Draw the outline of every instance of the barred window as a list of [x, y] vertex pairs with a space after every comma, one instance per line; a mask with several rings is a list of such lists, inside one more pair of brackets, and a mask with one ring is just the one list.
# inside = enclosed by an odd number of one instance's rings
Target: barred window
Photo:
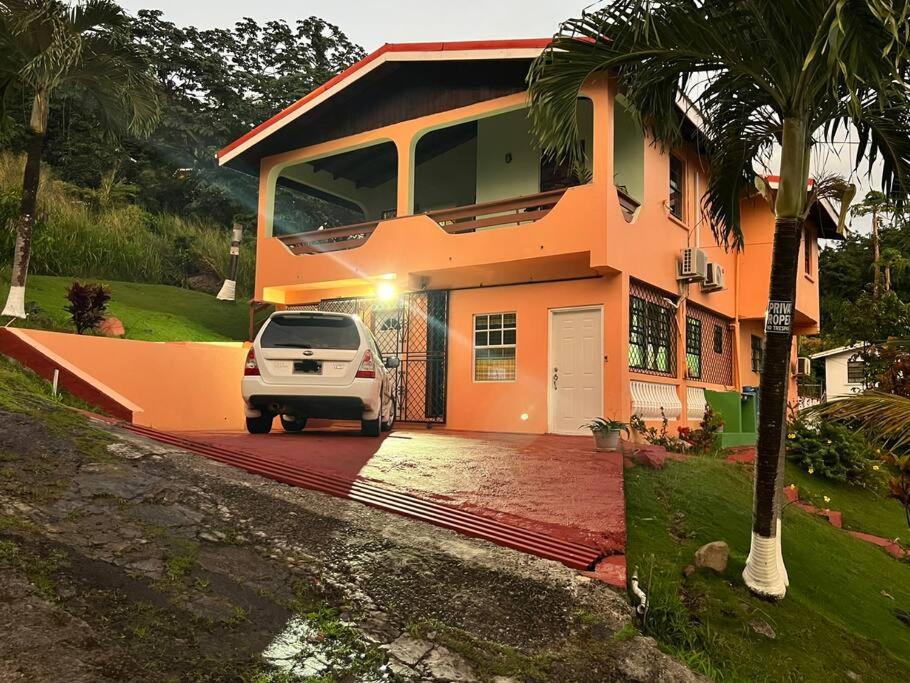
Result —
[[701, 320], [687, 316], [686, 325], [686, 359], [688, 375], [691, 379], [700, 379], [702, 375], [702, 353], [701, 349], [702, 337], [702, 329]]
[[514, 381], [516, 377], [516, 347], [517, 325], [516, 312], [509, 313], [474, 315], [474, 382], [491, 382]]
[[724, 351], [724, 342], [723, 344], [724, 336], [724, 330], [721, 325], [715, 324], [714, 327], [714, 336], [713, 345], [714, 353], [718, 354], [722, 354]]
[[752, 334], [751, 339], [751, 363], [752, 371], [756, 373], [761, 373], [763, 364], [763, 342], [761, 337]]
[[856, 384], [864, 383], [866, 366], [864, 361], [860, 360], [848, 360], [847, 367], [847, 383]]
[[630, 318], [629, 363], [630, 368], [652, 373], [667, 374], [674, 374], [673, 351], [673, 335], [671, 334], [673, 315], [672, 309], [639, 296], [631, 295], [630, 300]]

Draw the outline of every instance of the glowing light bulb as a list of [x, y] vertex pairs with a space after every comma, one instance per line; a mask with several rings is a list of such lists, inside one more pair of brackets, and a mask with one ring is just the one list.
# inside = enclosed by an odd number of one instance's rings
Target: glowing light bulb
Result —
[[391, 301], [397, 297], [397, 291], [394, 285], [389, 282], [381, 282], [376, 289], [376, 294], [379, 299], [383, 301]]

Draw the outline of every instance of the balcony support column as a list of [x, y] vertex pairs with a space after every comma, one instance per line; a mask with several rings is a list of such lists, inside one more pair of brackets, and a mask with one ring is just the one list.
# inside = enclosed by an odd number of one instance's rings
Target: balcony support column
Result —
[[394, 141], [396, 145], [398, 162], [397, 177], [397, 199], [396, 212], [399, 217], [412, 215], [414, 211], [414, 150], [416, 146], [416, 142], [411, 136], [402, 138], [396, 137]]

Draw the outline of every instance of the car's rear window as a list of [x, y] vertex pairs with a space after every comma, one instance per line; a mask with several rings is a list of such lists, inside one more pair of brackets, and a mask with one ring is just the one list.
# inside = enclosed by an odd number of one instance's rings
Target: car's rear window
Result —
[[260, 340], [261, 347], [271, 348], [294, 348], [356, 350], [360, 345], [360, 335], [354, 322], [350, 317], [312, 314], [297, 314], [273, 317], [267, 324]]

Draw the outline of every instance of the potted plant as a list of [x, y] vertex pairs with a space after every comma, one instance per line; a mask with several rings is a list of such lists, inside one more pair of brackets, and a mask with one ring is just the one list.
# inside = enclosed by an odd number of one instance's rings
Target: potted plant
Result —
[[629, 437], [629, 427], [626, 423], [614, 420], [608, 420], [602, 417], [598, 417], [583, 425], [582, 428], [590, 429], [595, 439], [595, 449], [600, 452], [608, 452], [617, 450], [621, 432], [625, 432], [626, 436]]

